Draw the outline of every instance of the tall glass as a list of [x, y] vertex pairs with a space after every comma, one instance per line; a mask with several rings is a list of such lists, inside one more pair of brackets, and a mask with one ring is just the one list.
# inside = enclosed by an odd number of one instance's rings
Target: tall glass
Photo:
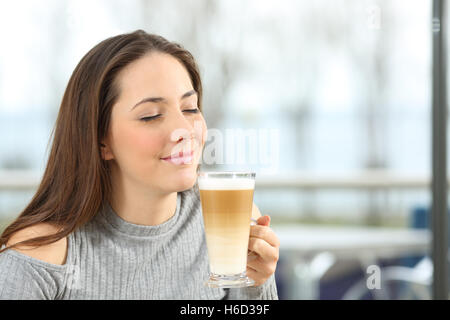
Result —
[[254, 281], [246, 276], [247, 255], [255, 184], [255, 173], [251, 172], [199, 172], [198, 181], [208, 251], [210, 271], [209, 279], [204, 284], [210, 287], [233, 288], [245, 287], [254, 285]]

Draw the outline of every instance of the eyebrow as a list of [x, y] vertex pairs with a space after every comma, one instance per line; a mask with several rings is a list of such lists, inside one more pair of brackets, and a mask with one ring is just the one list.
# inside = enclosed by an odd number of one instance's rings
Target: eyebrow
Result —
[[[152, 103], [167, 103], [167, 101], [165, 98], [161, 97], [149, 97], [145, 98], [140, 101], [131, 108], [130, 111], [137, 107], [139, 105], [143, 103], [151, 102]], [[193, 95], [196, 95], [197, 93], [194, 89], [183, 94], [180, 98], [180, 100], [182, 100]]]

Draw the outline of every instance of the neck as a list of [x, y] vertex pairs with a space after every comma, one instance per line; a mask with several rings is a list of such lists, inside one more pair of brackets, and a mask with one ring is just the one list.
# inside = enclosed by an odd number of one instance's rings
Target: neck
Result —
[[123, 179], [114, 179], [113, 184], [112, 196], [110, 204], [114, 211], [124, 220], [133, 224], [155, 226], [163, 223], [170, 219], [175, 214], [177, 201], [177, 192], [167, 193], [157, 192], [132, 183]]

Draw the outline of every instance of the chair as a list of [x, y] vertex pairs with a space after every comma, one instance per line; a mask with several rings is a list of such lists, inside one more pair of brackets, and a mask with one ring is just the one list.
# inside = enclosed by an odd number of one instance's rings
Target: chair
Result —
[[382, 300], [411, 300], [416, 299], [423, 300], [427, 300], [431, 299], [431, 287], [433, 272], [433, 266], [430, 258], [426, 256], [418, 263], [414, 267], [396, 266], [388, 266], [380, 269], [381, 285], [381, 289], [369, 289], [367, 283], [367, 279], [360, 280], [355, 284], [349, 288], [342, 298], [344, 300], [358, 300], [363, 299], [369, 295], [372, 295], [372, 298]]
[[[372, 293], [373, 299], [397, 299], [401, 300], [406, 299], [413, 299], [428, 300], [432, 298], [431, 289], [433, 274], [433, 264], [432, 259], [427, 255], [422, 257], [411, 257], [403, 260], [404, 265], [398, 266], [388, 266], [380, 269], [381, 281], [381, 289], [368, 289], [367, 283], [367, 279], [360, 280], [348, 289], [342, 298], [345, 300], [363, 299]], [[413, 209], [411, 223], [411, 228], [428, 228], [429, 224], [429, 209], [422, 207], [417, 207]], [[447, 256], [450, 266], [450, 250]]]

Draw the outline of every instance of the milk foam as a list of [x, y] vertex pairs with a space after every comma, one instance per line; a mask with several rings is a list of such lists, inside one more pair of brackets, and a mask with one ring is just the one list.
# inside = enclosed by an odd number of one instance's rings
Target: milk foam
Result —
[[255, 183], [255, 179], [243, 178], [205, 178], [199, 177], [198, 180], [199, 189], [204, 190], [245, 190], [254, 189]]

